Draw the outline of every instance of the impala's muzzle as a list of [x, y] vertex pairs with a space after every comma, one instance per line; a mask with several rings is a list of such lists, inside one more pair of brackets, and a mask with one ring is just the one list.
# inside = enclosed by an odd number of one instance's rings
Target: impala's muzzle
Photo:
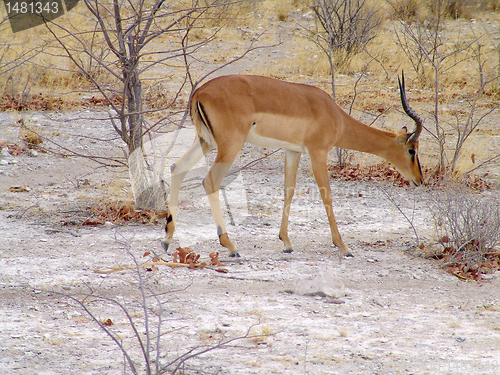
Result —
[[422, 184], [423, 180], [423, 176], [421, 167], [418, 156], [417, 158], [416, 156], [416, 162], [418, 166], [419, 175], [417, 180], [412, 180], [412, 186], [418, 186]]

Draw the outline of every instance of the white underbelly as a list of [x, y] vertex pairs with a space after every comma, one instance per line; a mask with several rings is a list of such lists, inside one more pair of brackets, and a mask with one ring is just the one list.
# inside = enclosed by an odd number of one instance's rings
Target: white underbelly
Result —
[[271, 148], [282, 148], [288, 150], [304, 153], [307, 151], [303, 144], [298, 145], [293, 143], [282, 140], [272, 138], [259, 135], [255, 132], [254, 127], [252, 127], [246, 138], [246, 142], [253, 144], [257, 146]]

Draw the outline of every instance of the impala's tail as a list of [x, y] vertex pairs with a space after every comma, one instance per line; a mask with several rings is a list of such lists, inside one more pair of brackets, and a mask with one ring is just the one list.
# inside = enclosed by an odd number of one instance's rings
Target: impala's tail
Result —
[[199, 138], [206, 142], [211, 148], [216, 147], [216, 142], [214, 138], [213, 128], [211, 123], [201, 102], [199, 101], [193, 100], [191, 104], [191, 115], [192, 121], [194, 125]]

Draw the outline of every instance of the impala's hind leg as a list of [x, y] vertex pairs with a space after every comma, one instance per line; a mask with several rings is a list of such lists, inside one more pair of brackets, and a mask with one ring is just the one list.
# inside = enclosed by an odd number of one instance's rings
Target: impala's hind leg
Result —
[[217, 227], [217, 233], [219, 237], [220, 244], [228, 249], [231, 257], [239, 257], [239, 255], [236, 248], [229, 238], [225, 227], [219, 201], [219, 192], [222, 181], [224, 177], [227, 173], [240, 149], [226, 150], [219, 146], [218, 154], [208, 174], [204, 179], [203, 183], [211, 208], [215, 223]]
[[342, 255], [348, 257], [352, 257], [352, 255], [347, 247], [343, 242], [340, 236], [333, 211], [332, 203], [331, 190], [328, 176], [327, 161], [327, 153], [322, 151], [310, 152], [311, 162], [314, 176], [320, 192], [329, 221], [333, 243], [342, 250]]
[[171, 166], [171, 182], [167, 214], [167, 220], [165, 228], [166, 233], [166, 237], [162, 244], [166, 252], [169, 246], [172, 241], [175, 228], [175, 222], [177, 214], [177, 210], [179, 191], [182, 183], [188, 171], [194, 167], [209, 150], [209, 145], [205, 142], [197, 137], [187, 152], [175, 163]]
[[290, 207], [296, 184], [296, 177], [301, 154], [300, 152], [286, 150], [285, 159], [285, 170], [284, 193], [284, 205], [281, 225], [279, 234], [279, 238], [284, 242], [284, 252], [289, 253], [293, 252], [292, 245], [287, 232]]

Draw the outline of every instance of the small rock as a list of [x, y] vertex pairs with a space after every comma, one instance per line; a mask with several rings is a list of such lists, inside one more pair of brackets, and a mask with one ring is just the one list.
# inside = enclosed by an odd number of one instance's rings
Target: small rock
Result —
[[9, 152], [7, 148], [2, 148], [2, 149], [0, 153], [1, 156], [4, 157], [10, 157], [12, 156]]
[[[337, 298], [332, 298], [334, 297], [327, 296], [325, 300], [326, 303], [337, 304], [345, 304], [345, 301], [341, 299]], [[340, 317], [343, 317], [341, 316], [343, 315], [339, 314]]]
[[381, 269], [383, 270], [379, 271], [378, 276], [383, 277], [384, 277], [388, 276], [390, 272], [388, 271], [390, 270], [385, 269]]
[[484, 274], [482, 275], [482, 279], [487, 280], [492, 280], [496, 278], [497, 277], [497, 273], [492, 273], [490, 274]]
[[38, 155], [38, 151], [31, 149], [29, 151], [29, 156], [32, 157], [37, 157]]
[[306, 20], [310, 20], [314, 19], [314, 16], [312, 11], [310, 11], [302, 15], [302, 18]]
[[326, 296], [336, 298], [344, 297], [346, 294], [345, 287], [340, 278], [333, 270], [321, 270], [313, 277], [307, 277], [299, 278], [296, 282], [293, 289], [293, 293], [303, 295]]

